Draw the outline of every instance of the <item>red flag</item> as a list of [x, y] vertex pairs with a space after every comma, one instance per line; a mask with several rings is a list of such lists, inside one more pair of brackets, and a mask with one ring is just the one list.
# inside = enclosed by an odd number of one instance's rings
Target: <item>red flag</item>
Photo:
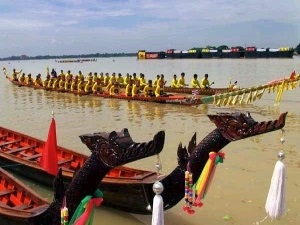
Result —
[[56, 131], [56, 127], [54, 118], [52, 118], [52, 119], [49, 130], [48, 135], [47, 141], [46, 141], [42, 155], [40, 159], [40, 166], [44, 168], [47, 172], [53, 175], [57, 175], [58, 171], [57, 151], [57, 146]]

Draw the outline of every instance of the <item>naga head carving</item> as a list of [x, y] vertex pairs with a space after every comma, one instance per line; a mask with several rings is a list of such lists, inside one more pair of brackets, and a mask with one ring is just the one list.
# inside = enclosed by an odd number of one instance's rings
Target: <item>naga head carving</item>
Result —
[[165, 135], [164, 131], [158, 132], [151, 141], [147, 142], [139, 143], [134, 142], [131, 137], [128, 130], [126, 128], [119, 132], [114, 131], [110, 133], [102, 132], [91, 134], [80, 135], [80, 138], [83, 143], [86, 144], [89, 149], [98, 156], [99, 160], [100, 160], [107, 166], [112, 168], [118, 166], [151, 156], [160, 153], [162, 150], [164, 145]]
[[285, 120], [287, 115], [287, 112], [281, 114], [277, 120], [260, 122], [256, 122], [251, 116], [249, 112], [245, 113], [222, 113], [215, 115], [207, 115], [213, 123], [214, 122], [217, 127], [222, 134], [227, 140], [232, 141], [243, 139], [248, 137], [262, 134], [274, 131], [283, 128], [285, 124]]

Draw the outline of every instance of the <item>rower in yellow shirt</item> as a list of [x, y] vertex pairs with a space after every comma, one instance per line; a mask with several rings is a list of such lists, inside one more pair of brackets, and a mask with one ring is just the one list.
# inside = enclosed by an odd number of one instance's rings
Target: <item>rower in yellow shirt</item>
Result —
[[59, 90], [65, 90], [65, 86], [66, 78], [64, 76], [60, 78], [62, 79], [59, 81]]
[[132, 96], [132, 92], [134, 84], [133, 85], [134, 82], [131, 78], [126, 86], [125, 93], [127, 97], [128, 95], [128, 97]]
[[165, 94], [163, 89], [164, 85], [164, 81], [161, 80], [161, 81], [157, 87], [156, 86], [155, 92], [155, 96], [158, 97], [164, 96]]
[[202, 79], [200, 83], [200, 87], [203, 89], [207, 89], [210, 88], [211, 85], [215, 83], [214, 82], [210, 83], [208, 79], [208, 74], [205, 74], [204, 78]]
[[25, 83], [25, 78], [26, 80], [25, 73], [21, 73], [23, 74], [19, 77], [19, 82], [21, 83]]
[[66, 91], [70, 91], [71, 90], [72, 80], [72, 76], [66, 76], [66, 78], [64, 90]]
[[100, 93], [104, 92], [102, 90], [101, 80], [99, 77], [96, 82], [93, 84], [92, 91], [94, 94]]
[[33, 85], [34, 83], [34, 82], [31, 76], [31, 73], [29, 73], [25, 81], [26, 84], [29, 85]]
[[140, 73], [140, 79], [139, 77], [140, 83], [140, 85], [141, 87], [145, 87], [147, 84], [145, 77], [146, 76], [142, 73]]
[[94, 72], [92, 81], [93, 83], [93, 84], [97, 82], [98, 78], [97, 72]]
[[198, 79], [197, 80], [198, 75], [196, 74], [194, 74], [193, 79], [191, 81], [191, 86], [192, 88], [196, 88], [199, 87], [200, 89], [200, 83]]
[[120, 83], [118, 84], [120, 85], [124, 84], [124, 78], [123, 78], [121, 73], [118, 73], [118, 77], [116, 78], [116, 82]]
[[92, 77], [89, 77], [89, 78], [86, 84], [85, 83], [84, 92], [87, 93], [92, 93], [93, 82], [92, 81]]
[[130, 77], [129, 73], [127, 73], [125, 78], [124, 81], [125, 84], [129, 84], [130, 80], [131, 80]]
[[52, 88], [53, 89], [58, 90], [59, 88], [59, 83], [62, 78], [62, 76], [58, 76], [53, 83]]
[[43, 83], [40, 72], [36, 77], [34, 84], [34, 85], [39, 86], [43, 86]]
[[133, 84], [132, 93], [132, 97], [134, 97], [139, 96], [140, 92], [140, 81], [138, 80], [136, 80], [134, 86]]
[[82, 77], [84, 80], [84, 76], [80, 70], [78, 73], [78, 80], [82, 80]]
[[79, 79], [78, 88], [78, 93], [84, 93], [85, 86], [85, 82], [84, 77], [81, 77], [80, 81]]
[[180, 85], [178, 84], [177, 75], [175, 74], [174, 73], [173, 78], [171, 83], [171, 87], [174, 88], [180, 88]]
[[154, 81], [153, 85], [156, 87], [159, 83], [160, 75], [157, 75], [155, 80]]
[[182, 71], [181, 76], [178, 80], [178, 86], [181, 88], [189, 85], [185, 83], [185, 73], [183, 72]]
[[152, 80], [149, 80], [148, 83], [144, 88], [143, 93], [146, 95], [144, 96], [150, 97], [154, 97], [155, 95], [155, 88], [152, 84]]
[[48, 83], [50, 80], [50, 75], [47, 75], [45, 80], [43, 82], [43, 87], [46, 88], [48, 87]]
[[78, 91], [78, 76], [77, 74], [71, 84], [71, 91], [73, 91], [71, 92]]
[[19, 81], [18, 73], [19, 75], [22, 71], [23, 70], [17, 71], [15, 70], [17, 69], [13, 69], [12, 78], [14, 81]]
[[109, 73], [106, 73], [104, 79], [104, 85], [106, 88], [109, 83], [110, 79]]
[[118, 95], [119, 93], [119, 86], [118, 82], [114, 82], [111, 86], [109, 90], [109, 94], [112, 95]]

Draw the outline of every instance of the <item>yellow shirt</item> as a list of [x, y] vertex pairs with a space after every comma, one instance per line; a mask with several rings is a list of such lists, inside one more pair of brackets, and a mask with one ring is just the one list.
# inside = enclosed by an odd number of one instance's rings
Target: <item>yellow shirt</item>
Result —
[[93, 84], [92, 90], [94, 93], [101, 92], [102, 91], [102, 87], [101, 83], [98, 84], [97, 82]]
[[54, 89], [58, 89], [59, 87], [59, 81], [60, 80], [56, 79], [55, 80], [53, 83], [52, 88]]
[[72, 82], [71, 80], [67, 80], [65, 83], [65, 90], [67, 91], [71, 90], [71, 86]]
[[127, 84], [125, 92], [126, 94], [126, 96], [132, 96], [132, 92], [133, 88], [134, 85], [130, 84]]
[[200, 87], [203, 89], [209, 86], [210, 84], [208, 80], [208, 79], [203, 78], [200, 83]]
[[119, 91], [119, 86], [117, 85], [112, 85], [109, 91], [109, 94], [112, 95], [118, 95]]
[[124, 78], [123, 77], [119, 77], [115, 80], [120, 84], [123, 84], [124, 82]]
[[155, 94], [155, 89], [152, 85], [151, 87], [148, 85], [146, 85], [143, 91], [146, 96], [154, 96]]
[[185, 82], [185, 78], [184, 77], [180, 77], [178, 80], [178, 84], [180, 88], [181, 87], [186, 86]]
[[65, 87], [65, 80], [60, 80], [59, 83], [59, 89], [64, 89]]
[[191, 82], [191, 86], [192, 88], [196, 88], [199, 87], [200, 89], [200, 84], [198, 80], [194, 78], [193, 78]]
[[72, 81], [71, 87], [71, 91], [77, 91], [78, 89], [78, 81]]
[[171, 87], [175, 88], [179, 88], [180, 86], [178, 84], [178, 80], [174, 78], [172, 80]]
[[84, 90], [87, 94], [88, 93], [92, 92], [93, 83], [90, 81], [89, 80], [85, 86]]
[[132, 93], [133, 98], [134, 97], [138, 95], [140, 90], [140, 86], [134, 85], [133, 84]]
[[80, 80], [82, 81], [79, 81], [78, 86], [78, 92], [84, 92], [85, 85], [85, 81], [84, 80]]
[[38, 79], [37, 77], [34, 83], [35, 85], [39, 86], [43, 86], [43, 82], [41, 78], [39, 77]]

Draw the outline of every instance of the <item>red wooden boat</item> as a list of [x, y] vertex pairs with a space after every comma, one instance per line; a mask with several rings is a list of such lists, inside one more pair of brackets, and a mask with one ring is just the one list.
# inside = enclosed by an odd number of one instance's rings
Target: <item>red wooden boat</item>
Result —
[[[105, 198], [104, 204], [130, 212], [145, 214], [149, 214], [150, 213], [147, 207], [151, 204], [153, 194], [152, 187], [153, 183], [157, 180], [157, 173], [152, 171], [147, 171], [125, 167], [119, 167], [111, 170], [105, 177], [99, 185], [99, 187], [104, 194]], [[10, 165], [7, 169], [48, 186], [52, 186], [54, 176], [48, 173], [39, 165], [39, 161], [44, 148], [45, 142], [29, 136], [1, 127], [0, 128], [0, 166], [5, 166]], [[62, 173], [67, 184], [71, 182], [73, 176], [75, 171], [82, 166], [87, 158], [87, 156], [81, 154], [62, 147], [58, 146], [57, 153], [59, 167], [62, 168]], [[170, 205], [171, 209], [174, 205]]]
[[46, 200], [30, 189], [24, 184], [4, 170], [5, 169], [0, 168], [0, 224], [10, 224], [19, 225], [30, 224], [33, 219], [37, 216], [44, 212], [48, 208], [49, 204]]

